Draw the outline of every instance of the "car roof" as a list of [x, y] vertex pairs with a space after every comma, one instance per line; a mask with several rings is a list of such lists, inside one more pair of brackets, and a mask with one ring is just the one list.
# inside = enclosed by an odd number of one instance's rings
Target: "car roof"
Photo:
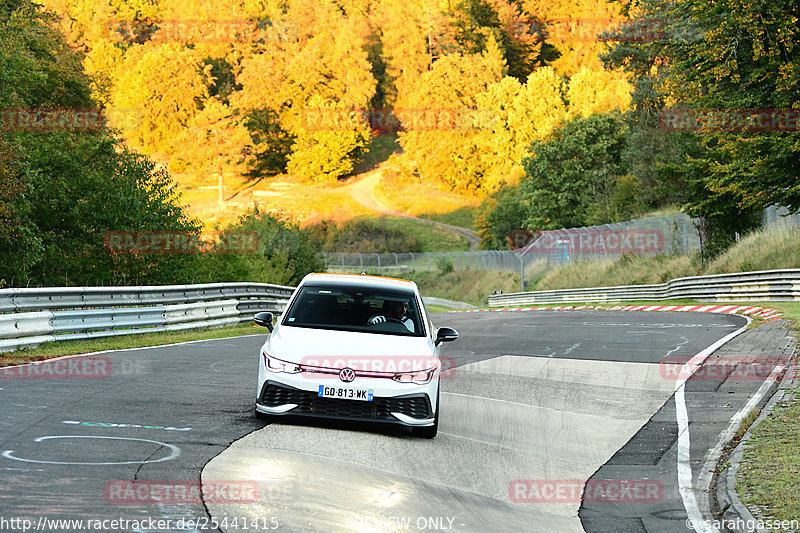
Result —
[[417, 285], [412, 281], [379, 276], [339, 273], [312, 273], [305, 276], [301, 282], [300, 286], [313, 283], [328, 283], [340, 285], [369, 286], [373, 286], [377, 288], [394, 288], [417, 291]]

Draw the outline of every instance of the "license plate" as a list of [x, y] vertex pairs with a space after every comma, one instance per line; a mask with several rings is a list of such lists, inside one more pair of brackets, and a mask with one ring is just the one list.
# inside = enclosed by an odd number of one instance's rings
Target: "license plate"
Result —
[[320, 385], [318, 391], [318, 397], [344, 399], [364, 401], [373, 401], [373, 389], [361, 389], [325, 386]]

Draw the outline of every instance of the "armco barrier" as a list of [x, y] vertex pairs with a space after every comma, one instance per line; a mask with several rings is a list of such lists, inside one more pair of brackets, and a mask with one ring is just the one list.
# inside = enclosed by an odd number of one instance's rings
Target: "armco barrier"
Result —
[[281, 312], [294, 288], [260, 283], [218, 283], [191, 285], [118, 287], [65, 287], [0, 289], [0, 352], [53, 341], [82, 339], [228, 325], [250, 320], [256, 311]]
[[706, 302], [769, 301], [800, 301], [800, 269], [776, 270], [680, 278], [663, 284], [651, 285], [625, 286], [522, 292], [489, 296], [489, 306], [496, 307], [525, 305], [585, 302], [623, 302], [621, 301], [691, 299]]

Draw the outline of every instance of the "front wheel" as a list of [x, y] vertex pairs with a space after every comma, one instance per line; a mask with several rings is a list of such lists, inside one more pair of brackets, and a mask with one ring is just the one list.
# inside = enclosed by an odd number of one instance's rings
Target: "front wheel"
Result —
[[412, 434], [418, 437], [431, 439], [437, 436], [438, 429], [439, 415], [440, 411], [439, 406], [439, 397], [440, 393], [439, 388], [437, 388], [436, 409], [436, 413], [434, 418], [434, 422], [432, 426], [418, 427], [412, 427]]

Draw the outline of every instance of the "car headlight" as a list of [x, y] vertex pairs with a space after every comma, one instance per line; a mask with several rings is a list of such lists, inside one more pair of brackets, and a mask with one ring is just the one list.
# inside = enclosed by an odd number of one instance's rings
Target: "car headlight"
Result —
[[393, 380], [402, 383], [426, 384], [426, 383], [430, 382], [437, 367], [432, 368], [418, 371], [398, 373], [394, 375]]
[[297, 364], [288, 362], [275, 358], [264, 352], [263, 354], [267, 370], [278, 373], [288, 373], [292, 374], [301, 372], [301, 367]]

